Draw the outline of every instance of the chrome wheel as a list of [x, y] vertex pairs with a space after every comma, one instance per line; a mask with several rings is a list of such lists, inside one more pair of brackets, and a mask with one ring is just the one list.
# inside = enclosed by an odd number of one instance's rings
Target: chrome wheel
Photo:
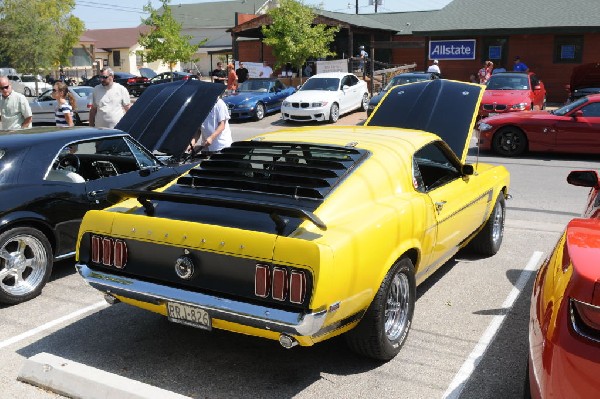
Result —
[[0, 249], [0, 284], [0, 288], [6, 293], [13, 296], [24, 296], [33, 292], [44, 280], [46, 272], [46, 266], [48, 262], [48, 255], [42, 242], [32, 235], [23, 234], [14, 236], [6, 241], [4, 243]]
[[398, 272], [394, 276], [390, 285], [384, 312], [385, 324], [385, 331], [387, 338], [391, 341], [396, 341], [405, 330], [408, 319], [410, 294], [410, 287], [407, 275], [403, 273]]
[[504, 210], [500, 203], [501, 202], [496, 202], [492, 217], [492, 239], [493, 243], [497, 243], [502, 240], [504, 224]]
[[15, 304], [31, 299], [40, 294], [51, 274], [53, 265], [53, 255], [52, 248], [46, 236], [39, 230], [29, 227], [15, 227], [0, 234], [0, 303]]
[[24, 95], [29, 97], [32, 96], [31, 88], [30, 90], [27, 86], [24, 90]]
[[338, 104], [334, 103], [333, 103], [330, 109], [330, 117], [329, 119], [331, 123], [334, 123], [338, 121], [340, 115], [339, 114], [339, 108]]
[[364, 94], [362, 100], [362, 108], [365, 113], [368, 109], [369, 99], [367, 94]]
[[264, 118], [265, 114], [265, 108], [263, 104], [262, 103], [258, 103], [256, 106], [255, 113], [255, 119], [257, 120], [261, 120]]

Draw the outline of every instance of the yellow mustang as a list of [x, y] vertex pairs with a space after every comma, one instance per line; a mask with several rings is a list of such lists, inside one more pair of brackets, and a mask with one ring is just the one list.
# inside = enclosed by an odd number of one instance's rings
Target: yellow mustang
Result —
[[364, 126], [295, 128], [237, 142], [158, 191], [114, 190], [110, 193], [116, 205], [104, 210], [88, 212], [80, 227], [76, 269], [91, 286], [103, 292], [110, 303], [122, 302], [168, 316], [171, 321], [205, 329], [215, 328], [277, 340], [285, 347], [307, 346], [344, 333], [351, 349], [368, 357], [387, 361], [397, 355], [410, 330], [416, 298], [416, 287], [468, 243], [476, 251], [489, 257], [498, 251], [502, 241], [509, 175], [505, 167], [465, 163], [470, 138], [483, 86], [443, 80], [435, 80], [394, 87], [386, 95]]

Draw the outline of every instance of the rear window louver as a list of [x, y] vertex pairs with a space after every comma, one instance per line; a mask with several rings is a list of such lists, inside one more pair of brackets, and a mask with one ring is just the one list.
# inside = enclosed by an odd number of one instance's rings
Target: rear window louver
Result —
[[344, 177], [366, 157], [367, 151], [350, 147], [317, 145], [313, 144], [258, 141], [234, 142], [231, 147], [225, 149], [202, 162], [199, 168], [191, 169], [188, 174], [178, 179], [177, 183], [182, 186], [217, 189], [238, 190], [322, 200]]

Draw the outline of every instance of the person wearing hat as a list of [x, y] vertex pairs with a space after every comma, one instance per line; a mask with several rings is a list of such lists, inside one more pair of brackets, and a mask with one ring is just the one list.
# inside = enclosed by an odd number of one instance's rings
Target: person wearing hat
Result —
[[359, 53], [360, 63], [359, 63], [361, 71], [366, 72], [364, 71], [365, 65], [365, 61], [368, 57], [368, 53], [366, 51], [364, 46], [362, 45], [360, 46], [359, 47]]
[[439, 78], [441, 75], [441, 71], [439, 65], [439, 61], [436, 59], [434, 59], [432, 65], [429, 66], [427, 70], [427, 72], [431, 73], [435, 73]]
[[529, 69], [527, 65], [522, 62], [521, 61], [519, 56], [517, 56], [514, 58], [514, 62], [513, 71], [518, 72], [529, 72]]

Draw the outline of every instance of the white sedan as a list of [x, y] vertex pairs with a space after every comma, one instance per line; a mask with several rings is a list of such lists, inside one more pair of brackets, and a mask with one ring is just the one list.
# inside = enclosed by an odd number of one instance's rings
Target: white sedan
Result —
[[[48, 89], [32, 101], [30, 103], [33, 116], [33, 123], [55, 123], [55, 110], [57, 101], [51, 96], [52, 90]], [[74, 118], [74, 122], [77, 126], [89, 120], [89, 110], [91, 107], [91, 102], [88, 101], [93, 90], [93, 87], [85, 86], [69, 86], [68, 89], [75, 97], [76, 101], [76, 108]]]
[[9, 77], [12, 82], [13, 89], [18, 92], [23, 94], [29, 97], [36, 95], [36, 80], [37, 82], [37, 93], [41, 93], [46, 90], [52, 88], [52, 86], [41, 79], [41, 77], [32, 75], [14, 75]]
[[304, 122], [309, 121], [327, 121], [334, 123], [338, 120], [340, 115], [359, 109], [367, 110], [369, 99], [368, 88], [366, 82], [358, 79], [353, 73], [332, 72], [317, 74], [309, 78], [296, 93], [286, 98], [283, 102], [281, 110], [282, 119], [287, 120]]

